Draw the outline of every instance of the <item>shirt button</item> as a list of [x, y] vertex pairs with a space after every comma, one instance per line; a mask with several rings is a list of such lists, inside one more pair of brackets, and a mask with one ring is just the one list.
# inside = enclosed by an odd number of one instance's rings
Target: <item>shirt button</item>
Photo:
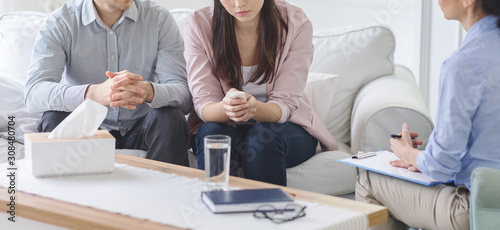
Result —
[[109, 31], [109, 34], [113, 35], [115, 33], [113, 31]]
[[118, 108], [117, 107], [113, 107], [113, 110], [117, 110]]
[[111, 58], [113, 60], [115, 60], [115, 55], [112, 55]]

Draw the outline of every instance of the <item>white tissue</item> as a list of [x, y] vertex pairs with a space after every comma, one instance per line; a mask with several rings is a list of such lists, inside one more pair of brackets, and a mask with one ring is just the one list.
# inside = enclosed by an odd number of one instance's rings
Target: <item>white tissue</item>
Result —
[[67, 117], [49, 134], [48, 138], [78, 138], [94, 136], [95, 132], [96, 132], [103, 121], [107, 114], [108, 108], [90, 99], [87, 99], [81, 104]]

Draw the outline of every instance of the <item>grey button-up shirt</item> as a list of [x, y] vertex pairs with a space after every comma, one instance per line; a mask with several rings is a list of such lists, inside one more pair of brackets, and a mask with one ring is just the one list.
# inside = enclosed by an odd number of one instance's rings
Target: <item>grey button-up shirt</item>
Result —
[[185, 65], [183, 40], [174, 18], [162, 7], [150, 1], [134, 1], [130, 9], [126, 10], [118, 21], [110, 28], [100, 19], [95, 8], [92, 0], [70, 1], [51, 14], [42, 26], [36, 39], [29, 69], [25, 93], [25, 102], [29, 112], [42, 112], [51, 110], [60, 111], [73, 111], [83, 100], [88, 85], [102, 83], [107, 79], [105, 71], [117, 72], [124, 70], [143, 76], [145, 80], [151, 82], [154, 90], [154, 98], [151, 103], [145, 103], [138, 106], [136, 110], [130, 110], [122, 108], [110, 108], [106, 118], [103, 123], [104, 128], [124, 131], [130, 127], [140, 118], [146, 115], [151, 109], [166, 106], [172, 106], [179, 107], [186, 114], [191, 110], [192, 100], [187, 83]]

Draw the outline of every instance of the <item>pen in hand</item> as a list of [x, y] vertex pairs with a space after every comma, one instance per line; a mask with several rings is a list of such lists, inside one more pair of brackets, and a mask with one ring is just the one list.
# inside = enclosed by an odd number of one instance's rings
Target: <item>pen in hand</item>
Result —
[[[391, 134], [391, 136], [390, 134], [391, 138], [401, 138], [402, 136], [401, 135]], [[411, 137], [411, 139], [417, 139], [415, 137]]]

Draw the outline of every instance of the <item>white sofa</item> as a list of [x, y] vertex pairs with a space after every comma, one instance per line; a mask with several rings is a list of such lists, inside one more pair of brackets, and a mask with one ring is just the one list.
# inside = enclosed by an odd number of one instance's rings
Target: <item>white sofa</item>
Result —
[[[310, 69], [310, 79], [314, 78], [306, 87], [308, 97], [341, 147], [338, 151], [319, 152], [309, 160], [298, 166], [287, 170], [288, 186], [325, 194], [338, 195], [353, 193], [357, 172], [354, 167], [339, 163], [335, 160], [348, 157], [359, 151], [369, 151], [389, 149], [389, 133], [398, 133], [403, 122], [408, 122], [412, 130], [418, 132], [425, 145], [433, 126], [427, 107], [411, 73], [407, 68], [393, 64], [395, 40], [391, 30], [380, 26], [365, 27], [359, 26], [351, 26], [343, 28], [334, 28], [324, 31], [316, 31], [314, 37], [315, 53], [314, 60]], [[41, 114], [29, 114], [24, 107], [23, 98], [23, 89], [32, 46], [37, 30], [46, 15], [41, 13], [27, 12], [17, 12], [0, 16], [0, 109], [0, 149], [6, 149], [7, 125], [8, 116], [15, 116], [16, 139], [20, 142], [16, 151], [19, 159], [23, 157], [22, 134], [36, 131], [35, 124]], [[192, 11], [180, 9], [171, 11], [182, 30], [186, 19]], [[119, 150], [118, 152], [140, 156], [145, 154], [141, 151]], [[0, 163], [7, 160], [6, 151], [1, 150], [0, 155]], [[194, 160], [192, 153], [189, 157]]]

